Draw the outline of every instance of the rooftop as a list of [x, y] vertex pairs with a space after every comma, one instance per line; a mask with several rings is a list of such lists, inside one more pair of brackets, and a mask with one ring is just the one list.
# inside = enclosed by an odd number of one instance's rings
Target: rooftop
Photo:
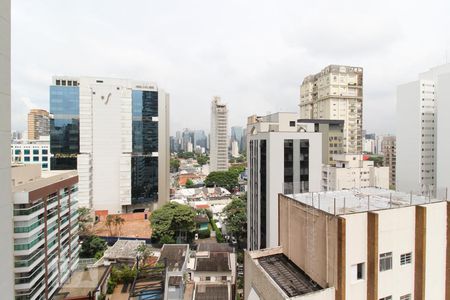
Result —
[[200, 283], [195, 285], [195, 300], [225, 300], [230, 299], [229, 296], [228, 285], [226, 284], [214, 284]]
[[307, 205], [312, 206], [325, 212], [337, 215], [343, 215], [353, 213], [372, 211], [386, 209], [405, 207], [413, 205], [417, 205], [442, 201], [426, 196], [413, 194], [378, 188], [371, 187], [365, 188], [348, 190], [313, 193], [291, 194], [285, 196]]
[[187, 255], [189, 255], [189, 245], [185, 244], [164, 244], [160, 254], [159, 262], [164, 262], [164, 259], [167, 259], [167, 265], [168, 271], [181, 271], [185, 263]]
[[123, 259], [130, 260], [135, 260], [138, 252], [137, 250], [140, 245], [145, 244], [145, 242], [140, 240], [117, 240], [115, 244], [111, 247], [106, 250], [104, 254], [104, 257], [109, 260]]
[[96, 268], [89, 268], [85, 270], [76, 270], [64, 284], [54, 299], [64, 299], [68, 297], [76, 297], [87, 296], [91, 291], [95, 291], [97, 287], [105, 278], [105, 277], [109, 271], [110, 267], [101, 266]]
[[197, 251], [201, 251], [220, 252], [226, 252], [230, 253], [234, 252], [234, 248], [232, 247], [227, 243], [202, 243], [198, 245]]
[[279, 253], [279, 254], [270, 255], [257, 258], [258, 261], [261, 266], [267, 273], [287, 295], [289, 297], [294, 297], [320, 290], [323, 288], [312, 280], [307, 274], [298, 267], [283, 254]]
[[215, 272], [230, 272], [231, 270], [229, 263], [229, 253], [223, 252], [210, 252], [208, 257], [197, 257], [196, 262], [196, 271]]

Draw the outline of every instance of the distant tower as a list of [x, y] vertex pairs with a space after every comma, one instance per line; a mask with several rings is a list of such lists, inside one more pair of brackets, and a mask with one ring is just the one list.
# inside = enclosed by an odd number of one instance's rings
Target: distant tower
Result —
[[28, 140], [39, 140], [41, 136], [49, 136], [50, 123], [49, 112], [45, 110], [41, 109], [31, 109], [28, 115]]
[[214, 97], [211, 104], [211, 120], [210, 143], [210, 171], [224, 171], [228, 170], [228, 140], [227, 136], [228, 130], [228, 110], [226, 105], [221, 103], [220, 97]]

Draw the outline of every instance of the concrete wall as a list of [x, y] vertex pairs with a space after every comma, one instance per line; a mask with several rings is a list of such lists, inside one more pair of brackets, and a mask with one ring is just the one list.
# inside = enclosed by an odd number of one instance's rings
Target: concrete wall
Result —
[[283, 249], [283, 253], [288, 257], [322, 287], [337, 286], [337, 247], [338, 218], [316, 209], [311, 210], [308, 206], [284, 196], [280, 194], [280, 245]]
[[416, 81], [399, 86], [397, 92], [397, 105], [396, 124], [397, 146], [397, 179], [396, 186], [397, 190], [405, 192], [414, 191], [420, 189], [421, 175], [421, 130], [420, 93], [419, 81]]
[[164, 205], [165, 203], [169, 202], [170, 196], [170, 146], [169, 142], [170, 130], [169, 123], [170, 117], [170, 95], [159, 89], [158, 94], [158, 206]]
[[450, 167], [450, 94], [450, 73], [439, 76], [438, 80], [437, 93], [438, 102], [437, 104], [438, 108], [437, 113], [437, 161], [436, 165], [437, 169], [437, 175], [436, 173], [437, 182], [438, 196], [445, 196], [445, 189], [448, 189], [447, 196], [450, 196], [450, 177], [449, 173]]
[[11, 64], [10, 60], [11, 54], [11, 5], [10, 0], [0, 0], [0, 218], [1, 222], [0, 227], [0, 256], [2, 259], [2, 267], [3, 271], [0, 275], [0, 289], [2, 292], [2, 298], [7, 299], [14, 299], [13, 276], [13, 233], [11, 187], [10, 158], [11, 112]]

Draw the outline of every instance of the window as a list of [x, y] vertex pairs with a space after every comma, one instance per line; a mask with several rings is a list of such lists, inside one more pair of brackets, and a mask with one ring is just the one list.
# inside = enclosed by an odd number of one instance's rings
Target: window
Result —
[[48, 150], [46, 149], [42, 149], [42, 154], [48, 154]]
[[386, 253], [380, 254], [380, 267], [379, 265], [380, 272], [393, 269], [392, 268], [392, 252], [388, 252]]
[[42, 161], [48, 161], [48, 157], [47, 156], [43, 156], [42, 159]]
[[412, 258], [412, 254], [410, 251], [409, 253], [401, 254], [400, 259], [400, 264], [402, 265], [411, 264]]
[[289, 123], [290, 127], [295, 127], [295, 121], [290, 121]]
[[48, 167], [48, 163], [43, 163], [42, 166], [42, 168], [47, 169]]
[[211, 277], [210, 276], [206, 276], [205, 281], [211, 281]]
[[15, 149], [15, 155], [20, 155], [21, 154], [21, 150], [19, 149]]
[[222, 281], [227, 281], [227, 276], [222, 276]]
[[392, 300], [392, 296], [387, 296], [385, 297], [378, 299], [380, 300]]
[[24, 152], [25, 155], [29, 155], [30, 154], [30, 150], [29, 149], [25, 149]]
[[34, 156], [33, 158], [33, 162], [38, 162], [39, 161], [39, 157], [38, 156]]
[[411, 294], [405, 294], [407, 295], [400, 296], [400, 300], [411, 300]]
[[33, 154], [35, 155], [39, 155], [39, 150], [37, 149], [33, 149]]
[[31, 161], [30, 160], [30, 157], [28, 156], [26, 157], [24, 157], [24, 161], [27, 162]]
[[352, 281], [357, 282], [355, 281], [363, 280], [364, 278], [364, 263], [359, 263], [355, 265], [352, 265], [352, 270], [351, 268], [352, 274]]

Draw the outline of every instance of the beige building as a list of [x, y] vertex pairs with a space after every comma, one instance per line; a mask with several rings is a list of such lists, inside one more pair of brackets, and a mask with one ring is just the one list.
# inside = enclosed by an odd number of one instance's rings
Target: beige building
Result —
[[367, 188], [359, 191], [348, 191], [313, 193], [279, 196], [279, 247], [260, 251], [247, 252], [245, 256], [245, 299], [319, 299], [323, 300], [366, 299], [371, 300], [402, 299], [450, 299], [450, 258], [448, 254], [450, 250], [450, 204], [444, 201], [383, 189]]
[[358, 189], [368, 187], [375, 187], [387, 189], [389, 188], [389, 167], [375, 167], [373, 161], [365, 160], [363, 155], [345, 154], [338, 155], [333, 155], [333, 159], [335, 162], [335, 166], [327, 165], [323, 165], [322, 182], [322, 191], [336, 191], [346, 189]]
[[41, 109], [31, 109], [28, 115], [28, 140], [39, 140], [41, 136], [49, 136], [50, 132], [50, 119], [49, 112], [45, 110]]
[[220, 97], [214, 97], [211, 103], [211, 120], [210, 143], [210, 171], [224, 171], [228, 170], [228, 109], [226, 104], [221, 103]]
[[363, 105], [363, 69], [359, 67], [355, 67], [335, 65], [330, 65], [317, 74], [306, 77], [303, 82], [300, 89], [300, 119], [319, 119], [344, 120], [344, 135], [343, 140], [344, 152], [349, 153], [358, 153], [362, 152], [362, 125], [363, 119], [362, 115]]
[[52, 299], [59, 287], [67, 281], [73, 271], [77, 268], [79, 252], [81, 248], [78, 235], [78, 176], [76, 170], [66, 171], [49, 171], [41, 172], [41, 167], [36, 164], [31, 165], [12, 165], [12, 198], [14, 206], [13, 212], [14, 236], [14, 255], [15, 299]]
[[396, 184], [396, 137], [394, 136], [387, 136], [383, 138], [381, 145], [382, 151], [384, 158], [384, 166], [389, 167], [389, 182], [390, 188], [395, 189]]

